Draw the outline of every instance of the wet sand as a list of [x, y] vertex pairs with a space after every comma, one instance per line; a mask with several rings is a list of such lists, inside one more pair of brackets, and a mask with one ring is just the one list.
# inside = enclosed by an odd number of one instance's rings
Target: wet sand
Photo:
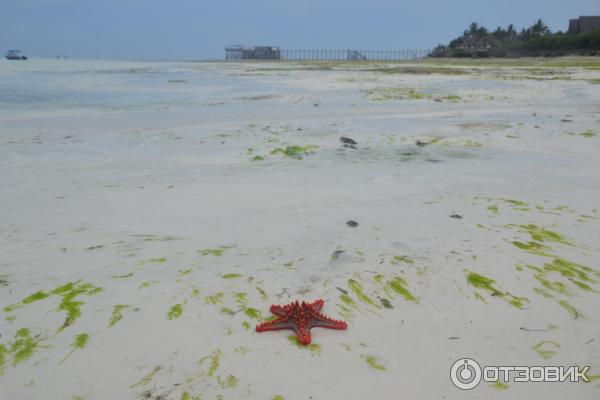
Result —
[[[600, 62], [590, 59], [494, 62], [444, 61], [398, 64], [362, 63], [195, 63], [32, 60], [25, 64], [0, 63], [0, 214], [2, 253], [0, 264], [0, 387], [7, 398], [22, 399], [221, 399], [506, 398], [595, 398], [600, 392], [599, 380], [588, 383], [480, 385], [472, 391], [462, 392], [452, 385], [448, 375], [453, 361], [468, 356], [485, 365], [589, 365], [596, 380], [600, 373], [600, 171]], [[347, 331], [312, 329], [313, 345], [298, 347], [289, 331], [255, 333], [255, 324], [270, 316], [269, 305], [324, 298], [324, 314], [349, 322]], [[355, 139], [357, 148], [343, 147], [341, 136]]]

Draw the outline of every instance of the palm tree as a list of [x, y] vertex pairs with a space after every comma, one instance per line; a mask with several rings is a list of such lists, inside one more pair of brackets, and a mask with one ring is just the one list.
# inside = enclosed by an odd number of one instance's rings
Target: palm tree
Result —
[[514, 38], [517, 34], [517, 32], [513, 24], [511, 23], [507, 28], [506, 33], [507, 31], [507, 36], [510, 38]]
[[472, 22], [469, 27], [469, 29], [465, 32], [467, 33], [475, 36], [478, 32], [480, 28], [479, 27], [478, 23], [474, 22]]
[[550, 34], [550, 30], [544, 22], [540, 19], [538, 19], [538, 20], [535, 24], [530, 27], [530, 31], [532, 36], [537, 37], [544, 36]]
[[495, 38], [499, 40], [503, 40], [507, 37], [508, 33], [501, 27], [497, 27], [497, 28], [492, 34]]

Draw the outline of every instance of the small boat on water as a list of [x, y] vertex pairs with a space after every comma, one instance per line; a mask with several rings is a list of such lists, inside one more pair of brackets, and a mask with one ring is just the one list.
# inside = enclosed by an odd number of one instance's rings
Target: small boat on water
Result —
[[22, 55], [20, 50], [9, 50], [6, 55], [5, 58], [8, 60], [27, 60], [27, 57], [23, 55]]

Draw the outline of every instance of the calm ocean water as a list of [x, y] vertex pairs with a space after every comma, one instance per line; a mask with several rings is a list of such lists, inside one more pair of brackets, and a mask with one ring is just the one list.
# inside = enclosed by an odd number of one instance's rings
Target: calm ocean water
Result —
[[243, 78], [212, 67], [210, 63], [176, 62], [150, 62], [91, 60], [74, 60], [35, 59], [24, 61], [0, 60], [0, 115], [11, 115], [34, 112], [41, 113], [68, 112], [157, 110], [175, 107], [190, 107], [228, 100], [238, 94], [249, 95], [277, 89], [267, 83]]

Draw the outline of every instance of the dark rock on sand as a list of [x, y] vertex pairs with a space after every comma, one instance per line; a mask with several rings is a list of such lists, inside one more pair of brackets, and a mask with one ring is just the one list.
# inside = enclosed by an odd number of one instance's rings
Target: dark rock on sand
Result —
[[357, 145], [357, 142], [351, 138], [345, 137], [341, 136], [343, 137], [340, 137], [340, 141], [345, 144], [347, 145], [351, 145], [352, 146]]
[[341, 255], [346, 251], [343, 250], [336, 250], [332, 253], [331, 260], [337, 260], [340, 256]]

